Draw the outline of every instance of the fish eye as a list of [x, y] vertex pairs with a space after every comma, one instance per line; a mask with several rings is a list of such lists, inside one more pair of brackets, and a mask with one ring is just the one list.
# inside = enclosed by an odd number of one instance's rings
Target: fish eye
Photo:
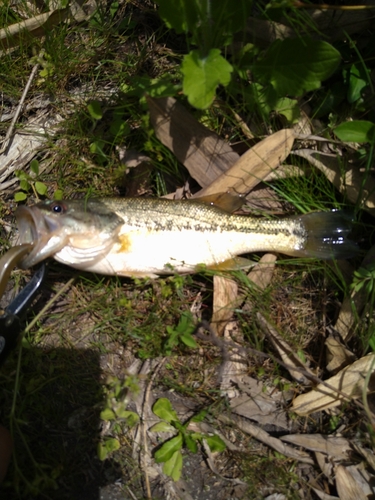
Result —
[[65, 212], [65, 206], [63, 204], [59, 203], [53, 203], [51, 206], [51, 211], [57, 214], [60, 214]]

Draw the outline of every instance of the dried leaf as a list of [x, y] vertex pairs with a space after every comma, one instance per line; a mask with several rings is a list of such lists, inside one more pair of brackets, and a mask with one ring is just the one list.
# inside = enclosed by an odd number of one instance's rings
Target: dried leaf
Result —
[[250, 149], [239, 158], [228, 171], [224, 172], [220, 176], [197, 194], [197, 196], [202, 196], [224, 192], [231, 190], [239, 194], [247, 194], [258, 184], [278, 168], [289, 154], [294, 142], [294, 132], [290, 129], [283, 129], [268, 137], [260, 142]]
[[257, 426], [242, 418], [233, 416], [230, 418], [224, 415], [219, 415], [218, 419], [226, 424], [234, 424], [244, 432], [251, 435], [256, 439], [282, 454], [286, 456], [307, 464], [314, 464], [314, 460], [306, 453], [295, 449], [285, 444], [279, 439], [269, 435], [267, 432]]
[[327, 355], [327, 359], [328, 363], [326, 367], [328, 371], [335, 373], [349, 364], [353, 363], [356, 359], [355, 355], [351, 352], [340, 342], [332, 336], [331, 336], [326, 339], [325, 344], [328, 351]]
[[367, 500], [368, 496], [364, 493], [363, 489], [357, 479], [354, 478], [352, 473], [345, 466], [339, 465], [336, 469], [336, 476], [335, 474], [337, 492], [338, 492], [340, 500]]
[[341, 460], [345, 460], [349, 458], [349, 452], [352, 450], [350, 442], [345, 438], [333, 436], [327, 436], [320, 434], [294, 434], [280, 437], [282, 441], [295, 445], [299, 447], [303, 447], [308, 450], [324, 453], [336, 461]]
[[179, 161], [184, 164], [193, 178], [203, 187], [209, 186], [213, 181], [232, 166], [238, 160], [239, 155], [233, 151], [231, 147], [216, 134], [202, 125], [177, 101], [173, 97], [154, 99], [148, 96], [147, 101], [150, 113], [150, 119], [159, 140], [172, 151]]
[[[306, 394], [302, 394], [293, 400], [293, 411], [300, 415], [307, 415], [316, 411], [319, 411], [340, 405], [342, 401], [347, 401], [356, 398], [361, 397], [366, 375], [371, 369], [372, 373], [375, 369], [375, 354], [371, 354], [360, 359], [351, 365], [343, 369], [339, 373], [320, 384], [313, 390]], [[370, 379], [369, 390], [372, 385]]]
[[211, 326], [217, 334], [222, 335], [227, 322], [231, 320], [233, 316], [233, 311], [236, 305], [238, 294], [238, 285], [233, 279], [218, 275], [214, 275], [213, 285], [214, 283], [213, 302], [213, 313], [211, 322]]
[[247, 376], [243, 375], [241, 381], [237, 380], [236, 385], [242, 393], [230, 400], [230, 406], [233, 412], [241, 416], [259, 423], [263, 426], [272, 425], [286, 430], [290, 430], [290, 420], [287, 416], [286, 412], [284, 408], [285, 404], [285, 394], [274, 388], [269, 388], [259, 381]]
[[265, 254], [248, 274], [248, 278], [257, 286], [262, 290], [265, 290], [271, 282], [274, 271], [277, 258], [275, 254]]

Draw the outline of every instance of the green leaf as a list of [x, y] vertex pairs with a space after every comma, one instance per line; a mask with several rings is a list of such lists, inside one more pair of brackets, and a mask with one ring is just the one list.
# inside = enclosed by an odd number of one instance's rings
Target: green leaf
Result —
[[175, 431], [175, 429], [172, 425], [167, 422], [163, 421], [161, 421], [154, 425], [149, 429], [149, 431], [154, 432], [168, 432]]
[[360, 143], [365, 142], [372, 142], [375, 137], [375, 124], [369, 121], [359, 120], [355, 120], [347, 122], [341, 124], [337, 127], [334, 130], [335, 135], [341, 140], [345, 142], [356, 142]]
[[277, 92], [280, 97], [288, 95], [298, 96], [308, 91], [316, 89], [320, 87], [321, 81], [326, 79], [333, 74], [340, 62], [341, 58], [340, 53], [332, 46], [326, 42], [315, 40], [306, 36], [306, 38], [278, 40], [272, 43], [270, 48], [262, 59], [255, 63], [253, 67], [253, 73], [260, 82], [266, 85], [270, 82]]
[[47, 186], [44, 183], [37, 181], [35, 183], [35, 188], [38, 194], [42, 196], [46, 195], [46, 194], [48, 190]]
[[183, 83], [183, 91], [188, 97], [189, 103], [199, 109], [205, 109], [210, 106], [215, 96], [216, 89], [219, 84], [228, 85], [231, 77], [232, 67], [221, 55], [219, 49], [211, 49], [207, 57], [201, 58], [197, 50], [191, 51], [188, 55], [184, 56], [181, 69], [184, 76]]
[[219, 436], [215, 435], [213, 436], [209, 436], [205, 437], [205, 439], [209, 447], [212, 452], [220, 452], [225, 450], [226, 446], [224, 442]]
[[156, 2], [159, 6], [159, 14], [160, 16], [169, 28], [173, 28], [177, 33], [181, 33], [194, 30], [197, 24], [199, 12], [199, 7], [195, 0], [174, 0], [172, 5], [171, 0], [156, 0]]
[[197, 453], [198, 448], [196, 440], [195, 440], [188, 434], [186, 434], [185, 437], [185, 443], [188, 449], [193, 453]]
[[202, 422], [205, 418], [208, 412], [207, 410], [201, 410], [197, 415], [193, 416], [190, 420], [192, 422]]
[[161, 398], [157, 400], [153, 406], [153, 411], [155, 415], [156, 415], [163, 420], [170, 423], [172, 422], [176, 422], [180, 421], [170, 402], [167, 398]]
[[116, 417], [116, 416], [112, 409], [108, 408], [103, 409], [100, 414], [100, 419], [106, 421], [114, 420]]
[[103, 461], [107, 458], [108, 454], [108, 450], [106, 448], [102, 443], [98, 443], [97, 449], [97, 453], [98, 457], [101, 461]]
[[97, 453], [100, 460], [105, 460], [110, 452], [118, 450], [120, 448], [120, 444], [118, 440], [114, 438], [109, 438], [103, 443], [99, 443], [97, 449]]
[[115, 136], [120, 136], [118, 135], [124, 136], [128, 135], [130, 132], [130, 126], [127, 122], [122, 119], [116, 119], [112, 121], [110, 128], [110, 133]]
[[364, 88], [368, 85], [369, 79], [369, 70], [365, 71], [365, 69], [361, 63], [356, 63], [351, 66], [349, 70], [348, 81], [348, 85], [347, 98], [349, 103], [353, 103], [361, 97], [361, 93]]
[[106, 440], [104, 444], [108, 452], [116, 451], [116, 450], [120, 449], [120, 445], [119, 441], [115, 438], [110, 438]]
[[27, 191], [31, 188], [30, 187], [29, 181], [28, 181], [24, 179], [23, 178], [20, 182], [20, 189], [25, 190], [23, 191]]
[[180, 338], [182, 342], [189, 347], [193, 348], [197, 348], [198, 346], [198, 345], [192, 335], [188, 333], [182, 334]]
[[183, 459], [182, 455], [180, 451], [176, 451], [171, 457], [170, 459], [166, 461], [163, 467], [163, 472], [170, 477], [175, 481], [177, 481], [180, 479], [181, 475]]
[[39, 175], [39, 162], [35, 159], [31, 161], [30, 166], [31, 171], [36, 175]]
[[280, 114], [282, 114], [287, 119], [289, 123], [295, 123], [299, 121], [300, 115], [300, 109], [297, 100], [288, 98], [284, 97], [278, 99], [273, 109]]
[[139, 422], [139, 415], [135, 412], [121, 409], [116, 412], [117, 417], [126, 419], [126, 422], [129, 427], [133, 427], [135, 425]]
[[14, 200], [17, 202], [25, 201], [27, 198], [27, 194], [25, 192], [19, 191], [14, 194]]
[[59, 189], [58, 189], [54, 192], [53, 197], [56, 200], [62, 200], [63, 198], [63, 191]]
[[175, 452], [181, 449], [183, 444], [183, 437], [181, 433], [178, 433], [177, 435], [164, 443], [155, 453], [154, 458], [157, 463], [164, 462], [168, 461], [172, 456]]
[[96, 100], [92, 101], [87, 105], [88, 112], [89, 111], [91, 117], [95, 120], [99, 120], [102, 118], [103, 114], [100, 102]]

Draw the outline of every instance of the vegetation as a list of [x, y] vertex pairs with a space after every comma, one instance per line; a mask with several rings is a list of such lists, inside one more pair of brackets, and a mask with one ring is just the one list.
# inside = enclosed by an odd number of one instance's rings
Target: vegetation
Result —
[[[195, 119], [241, 154], [279, 130], [293, 128], [298, 137], [280, 175], [267, 178], [247, 195], [242, 211], [270, 217], [319, 210], [344, 209], [356, 215], [360, 257], [342, 263], [277, 257], [277, 264], [264, 263], [261, 255], [250, 256], [258, 266], [252, 271], [223, 272], [206, 270], [191, 276], [172, 275], [158, 279], [128, 279], [80, 273], [53, 262], [40, 297], [32, 306], [21, 345], [0, 370], [0, 421], [11, 430], [15, 444], [11, 467], [0, 492], [6, 499], [92, 499], [105, 494], [137, 499], [178, 497], [184, 487], [194, 498], [264, 498], [275, 492], [290, 498], [318, 498], [314, 488], [342, 498], [339, 469], [350, 455], [338, 458], [328, 473], [309, 448], [304, 460], [286, 447], [282, 453], [272, 440], [286, 434], [311, 434], [346, 438], [362, 456], [374, 446], [374, 421], [369, 368], [360, 398], [348, 398], [338, 407], [301, 416], [293, 402], [304, 392], [375, 349], [375, 279], [372, 252], [375, 197], [373, 170], [375, 135], [373, 25], [367, 23], [369, 9], [347, 10], [349, 2], [331, 2], [332, 10], [292, 0], [268, 2], [191, 0], [99, 1], [83, 3], [64, 0], [49, 3], [5, 0], [0, 4], [0, 146], [1, 228], [0, 242], [4, 251], [17, 242], [13, 213], [16, 203], [32, 203], [40, 199], [118, 196], [162, 196], [179, 190], [189, 197], [205, 186], [161, 139], [151, 115], [150, 98], [175, 97]], [[28, 27], [19, 37], [10, 35], [8, 27], [54, 9], [54, 18], [41, 34]], [[3, 301], [3, 308], [30, 277], [31, 272], [16, 270]], [[5, 137], [31, 73], [35, 74], [11, 139]], [[329, 336], [339, 343], [336, 368], [330, 369], [324, 346]], [[273, 409], [263, 414], [248, 406], [252, 400]], [[348, 12], [362, 16], [360, 22], [341, 21]], [[363, 466], [372, 478], [371, 462]], [[251, 424], [266, 434], [259, 438]], [[175, 143], [180, 131], [169, 132]], [[9, 151], [19, 151], [11, 162]], [[261, 279], [255, 271], [264, 268]]]

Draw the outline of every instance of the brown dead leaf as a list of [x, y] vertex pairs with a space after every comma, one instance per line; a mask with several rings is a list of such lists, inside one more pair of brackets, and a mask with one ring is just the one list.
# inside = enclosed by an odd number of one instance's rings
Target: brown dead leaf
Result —
[[[334, 407], [339, 405], [344, 401], [349, 401], [356, 398], [361, 397], [365, 381], [365, 378], [369, 371], [373, 372], [375, 369], [375, 354], [371, 354], [358, 360], [351, 365], [343, 369], [339, 373], [320, 384], [313, 390], [294, 399], [293, 404], [293, 411], [300, 415], [308, 415], [314, 412]], [[373, 390], [374, 383], [370, 378], [369, 390]]]
[[217, 335], [222, 335], [226, 324], [233, 318], [233, 310], [236, 305], [238, 297], [238, 285], [233, 279], [223, 276], [215, 275], [213, 281], [214, 288], [213, 293], [213, 313], [211, 322], [211, 326]]
[[240, 429], [271, 448], [286, 456], [307, 464], [313, 464], [314, 462], [312, 458], [305, 452], [296, 449], [283, 443], [281, 440], [272, 436], [262, 429], [243, 418], [233, 415], [230, 417], [223, 415], [218, 415], [218, 420], [222, 421], [223, 423], [231, 425], [235, 424]]
[[356, 358], [354, 354], [350, 351], [338, 340], [332, 336], [331, 336], [326, 339], [325, 344], [327, 348], [327, 359], [328, 363], [326, 367], [328, 371], [335, 373], [349, 364], [353, 363]]
[[275, 265], [277, 258], [275, 254], [264, 254], [260, 260], [248, 274], [248, 278], [258, 287], [262, 290], [265, 290], [269, 285], [271, 283], [273, 274], [275, 269]]
[[206, 187], [199, 192], [196, 196], [203, 196], [230, 191], [240, 194], [247, 194], [258, 184], [278, 168], [289, 154], [294, 142], [294, 132], [290, 129], [283, 129], [273, 134], [260, 142], [246, 152], [232, 165], [230, 169], [223, 173]]
[[346, 460], [349, 458], [349, 454], [352, 449], [350, 443], [346, 438], [319, 434], [295, 434], [293, 435], [287, 435], [280, 438], [283, 441], [306, 449], [312, 451], [323, 453], [329, 456], [333, 460], [337, 461], [342, 460]]
[[370, 494], [372, 494], [371, 490], [368, 486], [367, 480], [359, 475], [355, 473], [353, 468], [346, 467], [339, 465], [336, 469], [336, 473], [335, 475], [337, 492], [338, 492], [340, 500], [368, 500], [368, 495], [364, 490], [369, 490]]
[[183, 105], [171, 97], [155, 99], [148, 96], [147, 101], [150, 114], [150, 119], [158, 139], [173, 152], [177, 158], [187, 169], [192, 177], [203, 187], [209, 186], [213, 181], [232, 166], [238, 160], [239, 155], [233, 151], [231, 147], [216, 134], [201, 124], [185, 109]]
[[284, 407], [286, 398], [284, 392], [266, 386], [261, 382], [251, 377], [242, 374], [242, 379], [237, 381], [236, 385], [241, 394], [230, 400], [230, 406], [233, 412], [241, 416], [259, 423], [263, 426], [275, 426], [286, 430], [290, 430], [291, 425], [290, 421], [287, 417]]

